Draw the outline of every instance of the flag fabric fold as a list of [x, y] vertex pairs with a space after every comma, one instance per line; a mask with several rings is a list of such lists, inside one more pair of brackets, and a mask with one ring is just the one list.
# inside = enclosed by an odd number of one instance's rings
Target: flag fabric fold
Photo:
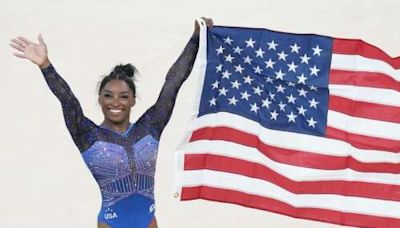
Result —
[[378, 48], [360, 40], [349, 40], [311, 34], [296, 34], [279, 32], [263, 29], [214, 26], [210, 31], [202, 23], [199, 50], [192, 76], [199, 80], [199, 89], [193, 96], [193, 118], [189, 125], [188, 137], [177, 151], [176, 189], [181, 200], [203, 199], [236, 204], [283, 214], [289, 216], [351, 226], [370, 227], [400, 227], [400, 58], [392, 58]]

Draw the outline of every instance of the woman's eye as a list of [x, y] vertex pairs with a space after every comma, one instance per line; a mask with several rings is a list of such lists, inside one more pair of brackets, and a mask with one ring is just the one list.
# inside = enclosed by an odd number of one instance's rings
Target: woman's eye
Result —
[[104, 97], [108, 98], [112, 96], [109, 94], [104, 94]]
[[128, 96], [122, 96], [123, 99], [128, 99], [130, 97]]

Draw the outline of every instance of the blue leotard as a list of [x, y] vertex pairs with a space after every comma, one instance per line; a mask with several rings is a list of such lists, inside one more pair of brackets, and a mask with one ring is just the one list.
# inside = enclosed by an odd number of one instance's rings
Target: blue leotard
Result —
[[198, 36], [194, 34], [184, 50], [167, 74], [166, 80], [156, 103], [141, 116], [136, 123], [130, 125], [126, 132], [121, 134], [97, 125], [85, 117], [78, 101], [65, 81], [61, 78], [52, 65], [42, 70], [45, 79], [51, 90], [61, 102], [65, 122], [74, 142], [81, 152], [83, 159], [99, 185], [102, 197], [102, 206], [97, 220], [113, 228], [147, 228], [154, 217], [155, 208], [154, 195], [154, 179], [157, 155], [160, 137], [163, 130], [170, 118], [179, 88], [189, 75], [198, 49]]

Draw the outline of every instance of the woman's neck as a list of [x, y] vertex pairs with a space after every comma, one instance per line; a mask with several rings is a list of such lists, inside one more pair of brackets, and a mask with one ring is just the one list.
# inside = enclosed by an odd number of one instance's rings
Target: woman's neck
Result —
[[101, 125], [104, 127], [120, 133], [125, 133], [128, 128], [129, 128], [130, 124], [130, 122], [128, 120], [123, 122], [124, 123], [116, 124], [106, 120], [105, 119]]

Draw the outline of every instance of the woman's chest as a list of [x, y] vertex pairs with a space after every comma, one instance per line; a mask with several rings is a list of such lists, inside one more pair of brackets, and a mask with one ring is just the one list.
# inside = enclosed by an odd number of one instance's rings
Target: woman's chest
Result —
[[86, 164], [96, 179], [106, 177], [113, 177], [126, 175], [130, 173], [145, 173], [154, 176], [159, 142], [155, 140], [152, 136], [148, 135], [136, 141], [125, 139], [119, 142], [113, 141], [112, 142], [103, 140], [96, 141], [89, 149], [82, 153], [83, 158]]

